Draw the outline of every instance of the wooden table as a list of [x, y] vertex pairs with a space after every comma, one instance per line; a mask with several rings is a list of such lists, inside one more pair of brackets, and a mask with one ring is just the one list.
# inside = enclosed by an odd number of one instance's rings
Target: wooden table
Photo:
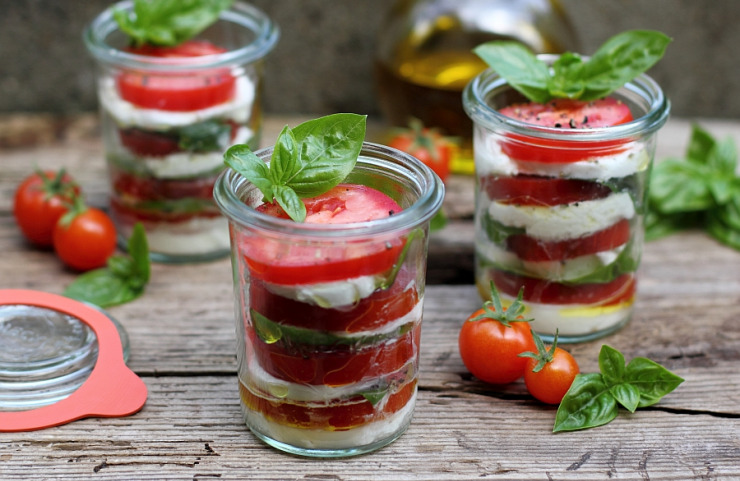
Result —
[[[304, 459], [277, 452], [258, 441], [242, 424], [237, 393], [232, 295], [229, 260], [184, 266], [154, 265], [150, 285], [141, 299], [109, 310], [128, 330], [131, 344], [130, 367], [146, 382], [150, 395], [142, 411], [127, 418], [85, 419], [59, 427], [28, 433], [0, 433], [0, 479], [298, 479], [302, 480], [407, 479], [639, 479], [740, 479], [740, 253], [722, 246], [699, 232], [687, 232], [646, 245], [634, 320], [621, 331], [605, 339], [569, 347], [585, 373], [597, 370], [597, 354], [603, 342], [621, 350], [627, 358], [646, 355], [684, 377], [686, 382], [656, 405], [630, 415], [624, 410], [611, 424], [587, 431], [551, 434], [556, 408], [540, 404], [528, 396], [521, 381], [505, 387], [485, 385], [466, 372], [457, 351], [457, 334], [462, 320], [481, 303], [472, 282], [472, 179], [458, 176], [451, 180], [445, 207], [453, 219], [445, 229], [432, 234], [422, 342], [419, 397], [412, 426], [398, 441], [372, 454], [341, 460]], [[52, 253], [32, 249], [22, 240], [11, 214], [13, 188], [36, 166], [55, 168], [64, 166], [81, 182], [91, 204], [104, 206], [106, 191], [102, 153], [95, 117], [83, 116], [72, 121], [38, 120], [41, 129], [30, 133], [17, 128], [18, 118], [0, 121], [0, 185], [0, 288], [25, 288], [60, 293], [75, 275], [62, 267]], [[658, 158], [684, 153], [690, 123], [672, 119], [659, 136]], [[718, 136], [732, 135], [740, 146], [740, 123], [707, 121], [701, 124]], [[284, 123], [294, 124], [297, 119], [268, 119], [264, 138], [273, 138]]]

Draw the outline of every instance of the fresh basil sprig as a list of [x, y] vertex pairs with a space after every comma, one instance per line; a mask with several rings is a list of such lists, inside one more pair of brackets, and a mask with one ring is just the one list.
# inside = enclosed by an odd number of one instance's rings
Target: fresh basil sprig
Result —
[[303, 222], [306, 216], [306, 207], [301, 199], [321, 195], [342, 182], [353, 169], [362, 147], [366, 130], [366, 116], [341, 112], [305, 122], [293, 128], [285, 126], [276, 140], [269, 165], [264, 162], [245, 145], [234, 145], [223, 155], [226, 164], [251, 182], [262, 192], [265, 202], [277, 202], [294, 221]]
[[641, 407], [645, 407], [655, 404], [664, 396], [676, 389], [684, 380], [655, 362], [643, 357], [637, 357], [625, 365], [624, 356], [615, 349], [603, 344], [599, 356], [600, 373], [578, 374], [561, 402], [557, 411], [553, 432], [580, 430], [604, 425], [615, 419], [618, 414], [618, 404], [632, 412]]
[[633, 30], [618, 34], [608, 40], [586, 61], [576, 53], [567, 52], [559, 56], [550, 69], [545, 62], [538, 58], [526, 47], [519, 43], [510, 41], [493, 41], [481, 44], [473, 51], [514, 88], [534, 102], [544, 103], [553, 98], [565, 98], [589, 101], [605, 97], [650, 68], [664, 55], [665, 50], [671, 39], [662, 33], [649, 30]]
[[122, 304], [134, 300], [142, 294], [150, 278], [150, 264], [148, 243], [143, 226], [137, 223], [128, 242], [129, 256], [113, 256], [109, 259], [106, 267], [90, 271], [81, 275], [66, 288], [62, 295], [67, 297], [91, 303], [101, 307], [107, 307]]
[[149, 44], [159, 46], [175, 46], [188, 40], [196, 35], [216, 21], [221, 11], [225, 10], [232, 4], [234, 0], [135, 0], [133, 11], [129, 13], [119, 9], [114, 10], [113, 15], [121, 30], [130, 37], [133, 45], [138, 46]]
[[649, 210], [646, 219], [646, 240], [653, 240], [687, 228], [703, 228], [717, 240], [740, 251], [740, 177], [737, 173], [738, 157], [736, 145], [731, 137], [718, 141], [698, 125], [694, 125], [684, 159], [670, 158], [656, 163], [651, 174], [649, 189]]

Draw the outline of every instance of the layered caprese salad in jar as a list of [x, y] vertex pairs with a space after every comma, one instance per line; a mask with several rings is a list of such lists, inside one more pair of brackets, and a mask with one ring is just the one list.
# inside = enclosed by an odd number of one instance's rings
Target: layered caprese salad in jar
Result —
[[655, 134], [668, 118], [669, 104], [656, 83], [642, 73], [660, 59], [670, 39], [654, 31], [629, 31], [611, 38], [589, 59], [570, 53], [557, 57], [535, 57], [524, 48], [511, 42], [492, 42], [479, 46], [475, 51], [492, 67], [469, 84], [463, 98], [466, 110], [474, 122], [474, 146], [476, 173], [475, 240], [476, 283], [483, 298], [494, 284], [503, 299], [513, 303], [521, 289], [534, 330], [547, 339], [558, 333], [562, 342], [574, 342], [598, 338], [618, 329], [630, 319], [635, 299], [637, 272], [641, 258], [647, 182], [655, 150]]
[[230, 220], [236, 311], [240, 400], [246, 424], [263, 441], [285, 451], [308, 456], [337, 457], [366, 453], [389, 443], [402, 434], [412, 419], [416, 396], [429, 221], [440, 207], [445, 192], [441, 181], [427, 167], [406, 154], [385, 147], [364, 143], [365, 117], [352, 114], [334, 114], [283, 130], [274, 147], [255, 153], [241, 146], [231, 147], [225, 157], [230, 168], [217, 181], [215, 201]]
[[244, 144], [257, 148], [261, 129], [260, 85], [262, 76], [262, 60], [277, 41], [277, 30], [266, 16], [249, 5], [227, 1], [195, 1], [183, 6], [177, 2], [136, 0], [115, 5], [101, 15], [86, 32], [85, 41], [100, 66], [97, 81], [105, 152], [110, 180], [110, 211], [122, 241], [129, 237], [135, 224], [140, 223], [145, 227], [152, 259], [165, 262], [183, 262], [205, 260], [226, 255], [229, 251], [228, 225], [213, 201], [213, 185], [223, 168], [223, 154], [231, 145]]

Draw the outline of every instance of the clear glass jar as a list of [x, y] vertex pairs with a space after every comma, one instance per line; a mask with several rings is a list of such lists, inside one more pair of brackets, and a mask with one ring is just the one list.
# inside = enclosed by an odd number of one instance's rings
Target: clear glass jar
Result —
[[460, 173], [472, 173], [472, 124], [462, 108], [460, 97], [466, 84], [487, 67], [471, 50], [487, 40], [516, 40], [527, 46], [535, 53], [558, 53], [578, 50], [576, 36], [558, 0], [398, 0], [392, 7], [380, 28], [375, 61], [375, 80], [381, 110], [386, 120], [393, 125], [406, 127], [411, 117], [420, 119], [426, 126], [439, 128], [445, 135], [460, 138], [461, 144], [452, 166], [453, 170]]
[[[254, 185], [229, 168], [218, 180], [214, 194], [217, 203], [230, 221], [236, 316], [239, 389], [245, 423], [258, 438], [279, 449], [304, 456], [339, 457], [365, 453], [382, 447], [399, 437], [410, 423], [416, 400], [419, 348], [425, 280], [429, 222], [441, 205], [445, 190], [439, 178], [416, 159], [404, 153], [380, 145], [365, 143], [355, 168], [344, 183], [367, 185], [393, 198], [404, 210], [379, 220], [349, 224], [308, 224], [277, 218], [254, 210], [264, 198]], [[272, 148], [256, 152], [264, 160], [270, 160]]]
[[[617, 126], [588, 129], [547, 128], [525, 123], [502, 115], [497, 109], [527, 100], [490, 69], [477, 76], [465, 89], [463, 99], [465, 110], [474, 122], [474, 147], [476, 178], [475, 207], [475, 246], [476, 282], [483, 298], [488, 298], [492, 282], [505, 299], [513, 300], [523, 286], [528, 317], [534, 317], [533, 328], [546, 339], [551, 339], [557, 329], [562, 342], [586, 341], [609, 334], [627, 323], [631, 315], [636, 291], [636, 276], [642, 250], [648, 179], [654, 156], [657, 130], [667, 121], [670, 106], [659, 86], [648, 76], [642, 75], [611, 95], [629, 106], [634, 120]], [[552, 200], [514, 202], [506, 199], [538, 199], [552, 192]], [[542, 56], [551, 63], [554, 56]]]
[[262, 125], [261, 91], [264, 58], [274, 46], [279, 36], [278, 29], [266, 15], [251, 5], [238, 2], [222, 13], [218, 21], [197, 36], [197, 40], [206, 40], [226, 51], [220, 53], [188, 57], [167, 57], [143, 55], [127, 51], [128, 39], [119, 29], [113, 15], [114, 9], [133, 10], [133, 3], [126, 1], [112, 6], [95, 19], [83, 34], [86, 46], [96, 61], [98, 94], [102, 119], [102, 132], [110, 182], [110, 214], [118, 230], [119, 244], [124, 249], [137, 221], [145, 226], [152, 260], [171, 263], [201, 261], [225, 256], [230, 251], [227, 224], [212, 199], [213, 184], [223, 169], [223, 153], [232, 144], [245, 143], [257, 149]]

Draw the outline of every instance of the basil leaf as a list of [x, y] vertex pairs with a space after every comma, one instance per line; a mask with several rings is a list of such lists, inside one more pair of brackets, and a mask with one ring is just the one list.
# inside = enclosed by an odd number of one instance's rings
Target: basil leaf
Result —
[[297, 173], [301, 166], [299, 160], [299, 146], [292, 130], [286, 125], [277, 138], [272, 154], [270, 164], [270, 177], [274, 185], [280, 186], [289, 184], [291, 180]]
[[258, 188], [262, 192], [266, 202], [272, 202], [274, 195], [272, 188], [273, 186], [270, 169], [267, 164], [260, 159], [247, 145], [240, 144], [230, 147], [224, 155], [224, 162], [231, 168], [243, 176]]
[[625, 381], [639, 390], [640, 396], [639, 407], [644, 407], [652, 405], [658, 402], [662, 397], [676, 389], [684, 380], [684, 379], [674, 374], [659, 364], [649, 359], [642, 357], [635, 358], [627, 365], [625, 373]]
[[599, 367], [604, 379], [605, 383], [609, 386], [613, 385], [622, 381], [625, 374], [625, 358], [619, 351], [607, 345], [603, 345], [600, 351], [598, 359]]
[[704, 210], [714, 206], [714, 199], [707, 183], [711, 177], [711, 171], [706, 165], [697, 163], [683, 162], [677, 159], [668, 159], [655, 165], [650, 181], [649, 194], [653, 206], [663, 213], [669, 214], [671, 213]]
[[172, 46], [177, 45], [193, 37], [216, 21], [220, 13], [231, 5], [232, 0], [135, 0], [133, 11], [128, 14], [124, 11], [119, 9], [114, 10], [114, 17], [122, 31], [130, 36], [132, 41], [136, 45], [150, 44], [165, 46]]
[[385, 385], [387, 386], [377, 388], [372, 390], [368, 390], [360, 393], [364, 398], [374, 406], [381, 402], [386, 396], [390, 390], [390, 385]]
[[638, 406], [641, 398], [639, 388], [628, 383], [619, 383], [610, 387], [610, 392], [617, 402], [633, 413], [634, 413]]
[[520, 43], [508, 41], [494, 41], [485, 43], [475, 48], [474, 52], [515, 89], [535, 103], [544, 103], [554, 97], [580, 99], [585, 101], [598, 99], [607, 96], [653, 66], [664, 54], [671, 39], [662, 33], [648, 30], [632, 30], [616, 35], [605, 42], [588, 61], [583, 62], [578, 55], [568, 52], [564, 53], [554, 62], [552, 70]]
[[106, 267], [86, 272], [74, 280], [63, 292], [64, 296], [105, 307], [122, 304], [136, 299], [143, 293], [150, 276], [150, 264], [148, 246], [144, 229], [141, 224], [137, 223], [128, 242], [129, 257], [114, 256], [109, 259]]
[[221, 122], [216, 120], [209, 120], [182, 127], [176, 131], [179, 135], [178, 147], [183, 150], [193, 152], [207, 152], [216, 151], [220, 152], [226, 149], [229, 145], [231, 137], [232, 127], [230, 124]]
[[585, 88], [585, 84], [582, 79], [583, 62], [580, 56], [567, 52], [559, 57], [553, 64], [553, 74], [548, 86], [549, 92], [553, 97], [566, 98], [578, 98], [582, 96]]
[[540, 60], [527, 48], [520, 43], [508, 41], [493, 41], [477, 46], [473, 51], [497, 73], [506, 80], [515, 89], [534, 102], [543, 103], [547, 102], [551, 97], [549, 90], [550, 76], [548, 66]]
[[582, 71], [582, 78], [585, 85], [585, 92], [579, 99], [586, 101], [602, 98], [616, 90], [646, 71], [661, 59], [671, 39], [665, 35], [659, 32], [644, 30], [632, 30], [615, 35], [605, 42], [591, 57], [584, 65]]
[[292, 219], [297, 222], [302, 222], [305, 220], [307, 213], [305, 205], [295, 191], [289, 187], [281, 185], [277, 185], [273, 187], [274, 197], [277, 202]]
[[687, 149], [686, 157], [687, 161], [699, 163], [703, 164], [707, 163], [708, 153], [715, 147], [716, 143], [715, 139], [705, 130], [695, 124], [692, 127], [691, 137]]
[[578, 374], [558, 407], [553, 432], [570, 431], [599, 426], [611, 421], [618, 415], [618, 407], [615, 399], [611, 394], [609, 389], [604, 382], [601, 374], [594, 373]]
[[722, 220], [723, 214], [726, 214], [727, 207], [714, 211], [708, 212], [706, 218], [706, 228], [708, 233], [715, 239], [724, 244], [737, 250], [740, 250], [740, 228], [736, 225], [729, 225]]
[[366, 131], [366, 116], [354, 114], [335, 114], [302, 123], [293, 129], [296, 141], [300, 143], [300, 169], [292, 176], [288, 185], [302, 198], [323, 194], [343, 181], [353, 169], [361, 150]]

